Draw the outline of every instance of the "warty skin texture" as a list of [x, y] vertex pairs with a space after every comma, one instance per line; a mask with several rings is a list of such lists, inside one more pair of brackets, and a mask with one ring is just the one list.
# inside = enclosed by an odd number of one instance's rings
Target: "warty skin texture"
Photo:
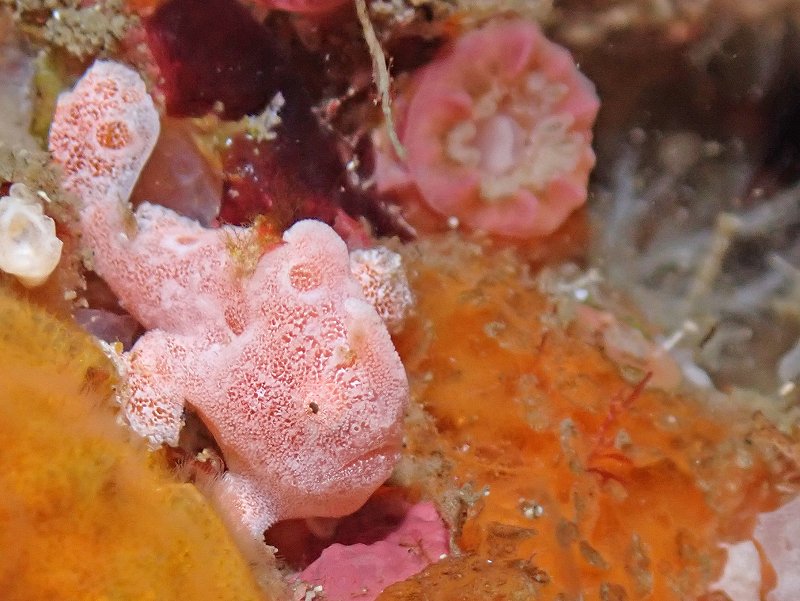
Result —
[[107, 282], [127, 310], [149, 330], [122, 359], [128, 372], [128, 393], [122, 408], [132, 428], [156, 444], [176, 444], [186, 404], [199, 414], [223, 451], [228, 470], [214, 487], [217, 503], [231, 523], [259, 539], [266, 528], [281, 519], [340, 516], [356, 510], [388, 476], [397, 458], [401, 441], [400, 426], [408, 394], [406, 375], [385, 326], [351, 274], [347, 247], [329, 226], [317, 221], [298, 222], [246, 269], [236, 254], [254, 241], [250, 230], [228, 226], [210, 230], [161, 206], [145, 203], [131, 213], [127, 198], [159, 134], [158, 114], [137, 73], [113, 62], [97, 62], [71, 91], [60, 96], [50, 135], [51, 154], [64, 170], [64, 186], [83, 201], [79, 224], [86, 244], [93, 253], [93, 267]]

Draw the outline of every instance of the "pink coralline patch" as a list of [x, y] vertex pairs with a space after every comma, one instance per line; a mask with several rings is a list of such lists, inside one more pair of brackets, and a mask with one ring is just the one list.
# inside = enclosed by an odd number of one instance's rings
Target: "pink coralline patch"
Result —
[[326, 548], [318, 559], [301, 572], [298, 578], [306, 585], [299, 587], [300, 600], [306, 591], [321, 585], [321, 597], [331, 601], [373, 601], [387, 587], [410, 577], [448, 553], [448, 532], [432, 503], [422, 502], [411, 507], [396, 526], [380, 540], [367, 544], [357, 543], [348, 545], [335, 543]]
[[443, 216], [454, 217], [471, 228], [517, 238], [539, 237], [553, 232], [586, 200], [588, 176], [596, 160], [591, 147], [591, 130], [599, 105], [593, 84], [580, 73], [568, 51], [546, 39], [535, 23], [522, 20], [498, 21], [460, 36], [449, 50], [413, 75], [412, 81], [397, 105], [400, 114], [398, 134], [408, 154], [405, 167], [391, 160], [388, 144], [380, 141], [376, 167], [376, 182], [382, 191], [413, 183], [429, 206]]
[[408, 393], [407, 378], [383, 322], [351, 274], [347, 246], [329, 226], [317, 221], [300, 221], [285, 232], [282, 240], [248, 264], [242, 259], [256, 244], [252, 230], [230, 226], [211, 230], [162, 206], [143, 203], [131, 214], [127, 199], [158, 134], [158, 116], [138, 74], [119, 64], [99, 61], [58, 103], [50, 135], [52, 157], [65, 168], [64, 186], [83, 200], [80, 223], [85, 242], [94, 254], [94, 268], [119, 298], [122, 305], [148, 330], [122, 358], [128, 372], [128, 393], [122, 408], [132, 428], [155, 443], [177, 443], [186, 404], [200, 416], [221, 448], [228, 470], [213, 488], [220, 507], [234, 523], [259, 540], [266, 527], [281, 519], [340, 516], [356, 510], [391, 473], [400, 449], [402, 417]]

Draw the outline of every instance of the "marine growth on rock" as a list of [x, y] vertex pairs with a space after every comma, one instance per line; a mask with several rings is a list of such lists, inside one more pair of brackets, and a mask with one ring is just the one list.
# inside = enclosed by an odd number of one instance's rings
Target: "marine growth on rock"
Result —
[[[483, 601], [487, 599], [594, 600], [796, 601], [800, 587], [800, 483], [798, 229], [800, 186], [762, 178], [755, 157], [771, 146], [792, 174], [797, 92], [792, 72], [786, 96], [767, 82], [799, 53], [771, 10], [768, 27], [741, 24], [741, 11], [672, 7], [626, 0], [350, 0], [126, 0], [98, 2], [0, 2], [0, 105], [11, 107], [0, 148], [0, 439], [0, 597], [12, 599], [198, 599]], [[770, 344], [781, 389], [767, 398], [734, 388], [717, 374], [762, 364], [758, 339], [731, 337], [728, 303], [743, 319], [736, 336], [758, 318], [782, 341]], [[737, 286], [728, 265], [745, 264], [759, 275]], [[730, 343], [750, 362], [730, 363], [718, 346]], [[764, 124], [782, 131], [754, 145], [752, 139]], [[694, 122], [676, 108], [700, 106]], [[668, 15], [694, 10], [689, 21]]]

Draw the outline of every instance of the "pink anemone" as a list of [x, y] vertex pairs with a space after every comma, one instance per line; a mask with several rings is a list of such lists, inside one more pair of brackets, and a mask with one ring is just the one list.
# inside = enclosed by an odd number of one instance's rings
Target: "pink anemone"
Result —
[[[517, 238], [539, 237], [554, 232], [587, 198], [588, 177], [595, 161], [591, 129], [600, 105], [592, 83], [579, 72], [569, 52], [546, 39], [535, 23], [521, 20], [500, 21], [462, 35], [448, 51], [414, 75], [408, 98], [401, 98], [398, 106], [404, 108], [399, 133], [407, 152], [406, 174], [430, 208], [447, 217], [455, 217], [468, 227]], [[395, 187], [399, 181], [397, 168], [379, 156], [376, 177], [379, 189]]]

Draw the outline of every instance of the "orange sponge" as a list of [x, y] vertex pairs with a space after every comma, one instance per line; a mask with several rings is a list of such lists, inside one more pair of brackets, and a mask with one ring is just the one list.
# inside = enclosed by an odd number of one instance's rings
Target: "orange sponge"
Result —
[[4, 601], [48, 599], [176, 600], [181, 599], [262, 599], [259, 589], [216, 514], [191, 484], [179, 484], [170, 477], [159, 457], [148, 452], [142, 443], [130, 441], [128, 432], [116, 424], [114, 409], [109, 402], [114, 382], [114, 368], [89, 336], [0, 290], [0, 440], [4, 441], [0, 459], [0, 588]]

